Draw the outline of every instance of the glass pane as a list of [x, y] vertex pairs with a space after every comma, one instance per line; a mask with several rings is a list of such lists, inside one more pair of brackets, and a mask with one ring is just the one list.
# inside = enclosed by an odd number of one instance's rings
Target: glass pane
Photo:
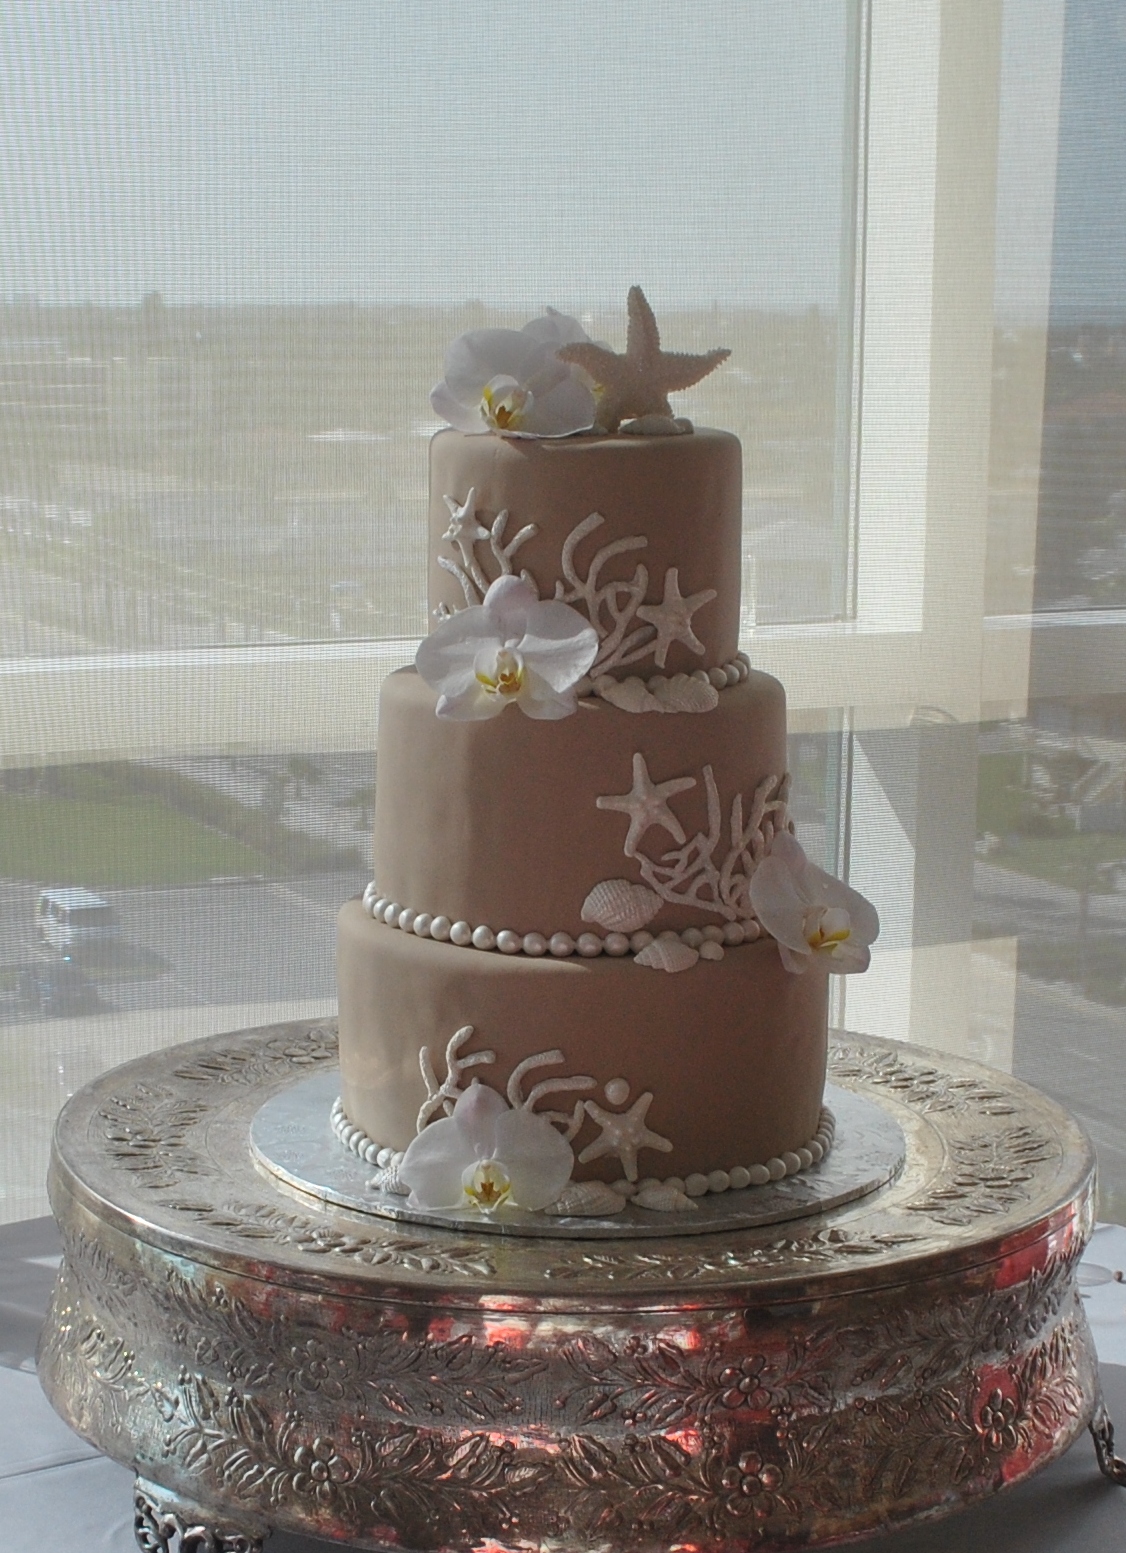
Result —
[[[578, 314], [591, 334], [623, 347], [627, 287], [644, 285], [670, 348], [732, 347], [731, 364], [681, 399], [678, 411], [739, 433], [746, 452], [746, 623], [825, 619], [842, 614], [846, 553], [838, 467], [849, 440], [837, 393], [850, 367], [855, 1], [607, 8], [576, 0], [542, 9], [500, 0], [487, 8], [207, 4], [183, 10], [127, 0], [110, 8], [18, 1], [0, 21], [0, 658], [60, 670], [40, 695], [43, 727], [91, 655], [140, 654], [174, 674], [180, 650], [215, 651], [214, 703], [229, 705], [225, 734], [194, 745], [190, 716], [172, 749], [134, 741], [151, 758], [122, 760], [97, 714], [73, 723], [72, 742], [33, 767], [26, 749], [0, 777], [0, 1015], [4, 1028], [0, 1219], [41, 1211], [48, 1130], [61, 1099], [100, 1069], [158, 1044], [332, 1006], [335, 906], [366, 883], [374, 757], [354, 754], [343, 707], [338, 747], [293, 755], [248, 721], [220, 680], [228, 645], [407, 638], [425, 630], [426, 442], [438, 425], [427, 400], [450, 340], [469, 327], [520, 325], [547, 304]], [[829, 768], [815, 733], [799, 753], [801, 802], [825, 836]], [[113, 915], [98, 938], [77, 910], [47, 917], [44, 891], [91, 890]]]
[[430, 390], [448, 342], [468, 327], [518, 324], [550, 302], [621, 347], [627, 286], [643, 282], [672, 346], [731, 345], [732, 362], [679, 407], [745, 438], [750, 611], [763, 620], [824, 618], [841, 610], [833, 510], [836, 389], [844, 191], [849, 185], [848, 0], [805, 11], [782, 4], [614, 12], [574, 0], [547, 13], [506, 2], [483, 9], [339, 6], [314, 21], [308, 7], [204, 6], [184, 15], [140, 5], [9, 7], [0, 66], [0, 174], [8, 215], [0, 259], [0, 654], [40, 654], [319, 638], [413, 636], [424, 628], [423, 511]]

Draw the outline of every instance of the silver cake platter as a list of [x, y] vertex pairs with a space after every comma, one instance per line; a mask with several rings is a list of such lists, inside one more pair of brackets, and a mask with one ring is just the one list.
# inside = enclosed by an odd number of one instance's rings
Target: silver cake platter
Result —
[[1059, 1107], [1018, 1081], [970, 1062], [890, 1041], [836, 1033], [829, 1057], [838, 1127], [833, 1170], [847, 1169], [853, 1099], [890, 1117], [903, 1139], [903, 1166], [875, 1190], [794, 1219], [684, 1235], [551, 1238], [389, 1220], [294, 1185], [263, 1165], [250, 1140], [266, 1104], [319, 1076], [331, 1103], [338, 1055], [334, 1025], [316, 1021], [238, 1032], [155, 1053], [101, 1077], [69, 1101], [56, 1127], [49, 1188], [65, 1251], [40, 1348], [39, 1377], [54, 1406], [80, 1435], [135, 1472], [135, 1531], [142, 1553], [259, 1553], [273, 1529], [370, 1549], [446, 1553], [620, 1553], [675, 1548], [714, 1553], [820, 1548], [949, 1513], [1031, 1476], [1090, 1429], [1103, 1475], [1123, 1484], [1076, 1272], [1094, 1220], [1094, 1155], [1083, 1133]]
[[465, 1232], [573, 1239], [627, 1239], [724, 1232], [777, 1223], [825, 1212], [859, 1198], [891, 1182], [905, 1163], [905, 1135], [895, 1118], [874, 1102], [832, 1084], [826, 1087], [825, 1103], [836, 1117], [836, 1141], [827, 1158], [810, 1169], [766, 1185], [698, 1197], [692, 1210], [661, 1214], [628, 1205], [621, 1213], [603, 1217], [561, 1217], [506, 1208], [492, 1215], [467, 1210], [435, 1210], [409, 1206], [406, 1198], [371, 1189], [375, 1170], [344, 1147], [331, 1129], [329, 1115], [340, 1088], [337, 1070], [318, 1073], [268, 1098], [251, 1120], [250, 1145], [258, 1164], [289, 1186], [322, 1202], [381, 1217]]

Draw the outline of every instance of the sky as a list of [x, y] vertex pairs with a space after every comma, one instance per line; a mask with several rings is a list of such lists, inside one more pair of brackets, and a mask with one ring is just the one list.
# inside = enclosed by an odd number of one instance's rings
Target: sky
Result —
[[623, 5], [587, 0], [398, 3], [394, 0], [200, 0], [189, 6], [174, 0], [7, 0], [0, 15], [0, 296], [27, 291], [43, 302], [133, 303], [153, 289], [173, 303], [454, 303], [471, 297], [510, 307], [619, 308], [630, 283], [640, 280], [662, 307], [836, 305], [844, 148], [847, 0], [653, 1]]
[[[660, 310], [713, 305], [835, 309], [839, 295], [850, 0], [528, 1], [255, 0], [5, 0], [0, 19], [0, 298], [28, 292], [46, 303], [133, 304], [151, 290], [173, 303], [334, 303], [452, 305], [473, 298], [511, 309], [619, 309], [629, 285], [640, 280]], [[1126, 2], [1114, 0], [1006, 0], [998, 187], [997, 306], [1001, 322], [1034, 321], [1050, 302], [1056, 321], [1126, 313]]]
[[1051, 306], [1053, 322], [1065, 324], [1092, 317], [1120, 323], [1126, 319], [1126, 6], [1122, 0], [1069, 0], [1065, 25], [1062, 70]]

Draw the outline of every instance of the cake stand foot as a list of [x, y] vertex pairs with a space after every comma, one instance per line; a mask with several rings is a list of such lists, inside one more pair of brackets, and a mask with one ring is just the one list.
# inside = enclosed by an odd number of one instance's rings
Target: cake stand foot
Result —
[[134, 1489], [134, 1533], [140, 1553], [261, 1553], [270, 1530], [260, 1525], [242, 1530], [219, 1524], [215, 1516], [201, 1507], [138, 1476]]
[[1107, 1479], [1126, 1488], [1126, 1462], [1115, 1454], [1115, 1436], [1114, 1425], [1101, 1395], [1097, 1397], [1095, 1411], [1089, 1426], [1100, 1471]]

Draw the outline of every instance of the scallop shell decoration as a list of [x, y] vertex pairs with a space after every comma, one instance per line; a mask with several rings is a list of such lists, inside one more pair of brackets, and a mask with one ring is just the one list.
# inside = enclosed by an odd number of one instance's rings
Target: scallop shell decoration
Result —
[[641, 679], [635, 675], [619, 681], [610, 676], [602, 676], [595, 684], [595, 690], [602, 699], [619, 708], [630, 713], [657, 712], [663, 710], [660, 702], [650, 693]]
[[650, 684], [649, 692], [657, 701], [661, 711], [702, 713], [712, 710], [717, 706], [719, 698], [718, 692], [714, 685], [682, 673], [675, 675], [663, 683]]
[[697, 1207], [696, 1202], [682, 1191], [666, 1181], [642, 1187], [631, 1200], [636, 1206], [656, 1212], [671, 1212], [694, 1211]]
[[610, 931], [629, 933], [641, 929], [654, 918], [661, 906], [661, 900], [655, 891], [623, 879], [613, 879], [600, 882], [590, 891], [582, 906], [581, 917], [584, 922], [594, 923]]
[[620, 1213], [625, 1208], [625, 1198], [602, 1181], [588, 1181], [569, 1184], [555, 1201], [544, 1209], [547, 1214], [561, 1216], [601, 1217]]
[[677, 938], [673, 939], [659, 938], [635, 955], [635, 964], [669, 972], [678, 972], [691, 968], [700, 958], [698, 951]]

